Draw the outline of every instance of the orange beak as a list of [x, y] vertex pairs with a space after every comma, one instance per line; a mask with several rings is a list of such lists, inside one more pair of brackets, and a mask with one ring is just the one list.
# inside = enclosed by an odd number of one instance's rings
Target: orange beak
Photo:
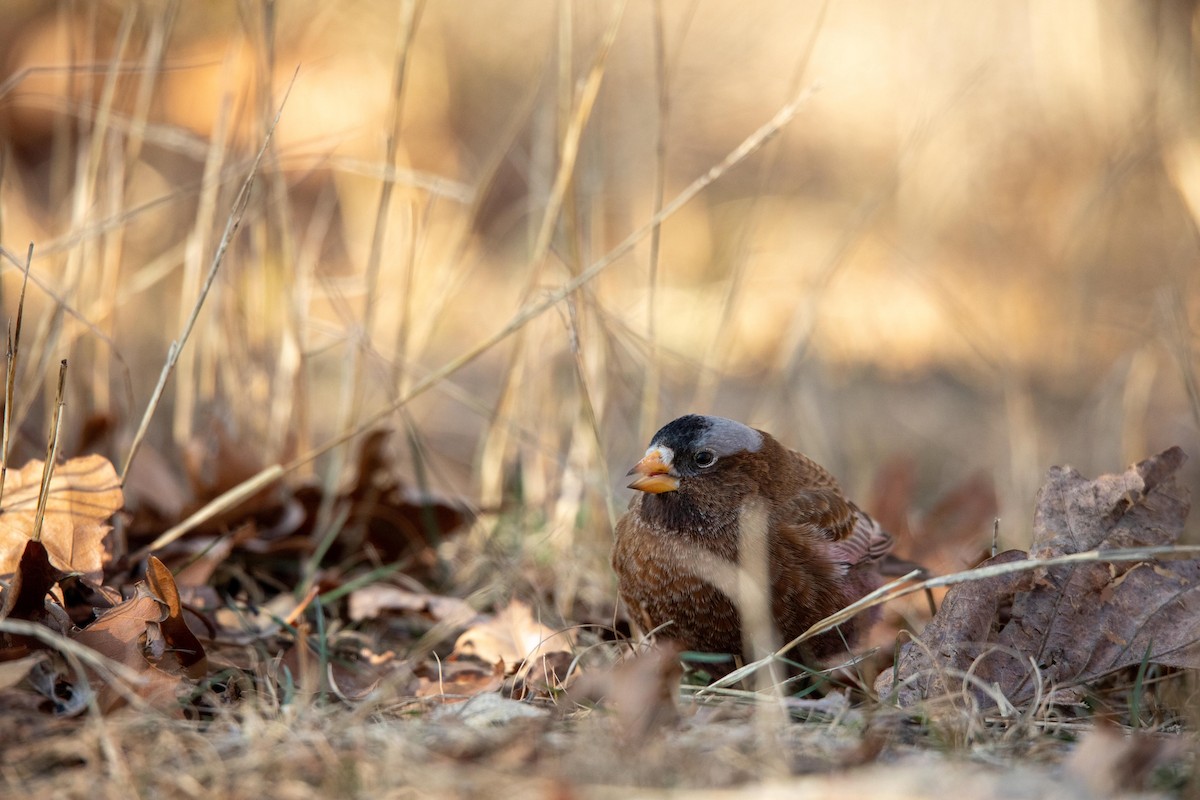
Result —
[[639, 475], [627, 487], [640, 491], [655, 494], [673, 491], [679, 489], [679, 479], [670, 474], [670, 466], [662, 460], [662, 453], [656, 448], [647, 453], [626, 475]]

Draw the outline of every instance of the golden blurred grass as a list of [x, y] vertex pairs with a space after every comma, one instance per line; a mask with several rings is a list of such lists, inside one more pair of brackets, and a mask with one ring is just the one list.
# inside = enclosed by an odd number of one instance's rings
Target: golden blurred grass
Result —
[[[619, 479], [659, 423], [693, 409], [747, 419], [829, 465], [860, 498], [891, 455], [916, 457], [920, 503], [982, 469], [999, 487], [1003, 538], [1025, 544], [1034, 494], [1048, 465], [1067, 462], [1099, 474], [1178, 442], [1194, 459], [1183, 479], [1200, 490], [1200, 392], [1196, 375], [1200, 313], [1200, 188], [1195, 4], [832, 1], [592, 3], [511, 0], [78, 3], [10, 0], [0, 16], [0, 241], [4, 311], [12, 315], [26, 246], [36, 247], [18, 383], [21, 431], [14, 463], [42, 452], [57, 360], [70, 359], [67, 448], [92, 415], [110, 416], [116, 429], [96, 446], [120, 463], [213, 257], [236, 196], [289, 82], [296, 76], [243, 219], [150, 429], [150, 444], [178, 466], [216, 421], [263, 467], [301, 460], [398, 401], [610, 253], [798, 95], [801, 112], [777, 136], [726, 171], [591, 281], [398, 408], [389, 420], [413, 475], [489, 510], [473, 534], [447, 545], [462, 584], [497, 599], [516, 588], [567, 608], [611, 609], [610, 521], [626, 500]], [[583, 771], [602, 783], [626, 752], [606, 734], [538, 756], [506, 745], [422, 741], [447, 729], [363, 723], [377, 708], [340, 715], [298, 704], [219, 717], [205, 737], [183, 722], [98, 718], [6, 770], [33, 781], [27, 766], [94, 765], [65, 773], [53, 788], [83, 796], [99, 769], [152, 790], [237, 793], [470, 792], [544, 762], [532, 789], [565, 793], [560, 777]], [[634, 772], [642, 785], [743, 782], [765, 751], [752, 726], [715, 729], [727, 707], [644, 749]], [[349, 451], [335, 447], [305, 469], [336, 482]], [[980, 747], [975, 720], [941, 721], [949, 742]], [[484, 771], [460, 771], [476, 745]]]
[[[260, 448], [264, 465], [320, 444], [503, 326], [519, 308], [598, 259], [777, 111], [798, 89], [812, 89], [799, 117], [775, 141], [726, 173], [597, 279], [404, 410], [436, 486], [493, 504], [516, 469], [525, 499], [574, 542], [581, 505], [592, 509], [582, 537], [604, 549], [612, 480], [659, 422], [690, 409], [719, 412], [758, 423], [829, 464], [860, 491], [890, 453], [922, 455], [922, 486], [931, 494], [971, 468], [993, 473], [1001, 490], [1004, 533], [1019, 544], [1043, 469], [1060, 461], [1098, 472], [1175, 442], [1199, 452], [1195, 325], [1200, 313], [1194, 210], [1200, 190], [1196, 151], [1192, 21], [1185, 7], [1119, 7], [1080, 1], [1030, 9], [1006, 4], [779, 3], [723, 4], [376, 3], [90, 5], [29, 4], [5, 17], [0, 126], [5, 141], [0, 240], [14, 254], [34, 242], [42, 359], [25, 362], [24, 387], [53, 379], [45, 365], [66, 354], [75, 365], [72, 417], [111, 413], [126, 436], [140, 416], [167, 349], [192, 304], [236, 190], [288, 80], [299, 70], [248, 213], [153, 428], [156, 445], [172, 453], [214, 414]], [[6, 308], [18, 273], [5, 263]], [[581, 106], [589, 74], [597, 91], [593, 105]]]
[[[733, 166], [596, 278], [399, 409], [392, 424], [409, 432], [408, 463], [435, 487], [492, 509], [518, 498], [515, 574], [552, 594], [560, 607], [612, 599], [606, 560], [611, 518], [625, 501], [618, 478], [658, 424], [687, 410], [719, 413], [756, 423], [829, 465], [861, 497], [881, 464], [896, 452], [918, 457], [922, 500], [980, 469], [996, 479], [1004, 539], [1024, 543], [1034, 494], [1048, 465], [1069, 462], [1089, 474], [1110, 470], [1174, 443], [1200, 455], [1196, 330], [1200, 322], [1200, 153], [1196, 138], [1196, 21], [1190, 4], [887, 2], [548, 3], [535, 1], [294, 3], [11, 3], [0, 21], [0, 243], [13, 255], [35, 245], [27, 356], [21, 366], [24, 450], [40, 448], [55, 361], [70, 358], [69, 419], [77, 431], [91, 414], [112, 415], [117, 432], [103, 445], [118, 462], [139, 422], [171, 343], [193, 306], [236, 195], [288, 83], [297, 75], [246, 213], [152, 426], [150, 442], [176, 464], [190, 441], [219, 419], [266, 466], [302, 457], [382, 411], [611, 251], [802, 92], [801, 114], [764, 147]], [[467, 565], [498, 538], [487, 524], [455, 554]], [[3, 261], [4, 306], [12, 313], [19, 270]], [[346, 452], [334, 448], [315, 467], [335, 481]], [[1196, 460], [1184, 479], [1200, 489]]]

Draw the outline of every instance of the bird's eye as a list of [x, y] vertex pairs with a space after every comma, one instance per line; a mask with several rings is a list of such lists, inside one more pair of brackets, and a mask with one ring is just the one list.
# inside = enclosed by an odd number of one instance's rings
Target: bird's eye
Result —
[[717, 460], [716, 454], [709, 450], [703, 450], [696, 453], [694, 460], [695, 464], [701, 468], [708, 468], [714, 465]]

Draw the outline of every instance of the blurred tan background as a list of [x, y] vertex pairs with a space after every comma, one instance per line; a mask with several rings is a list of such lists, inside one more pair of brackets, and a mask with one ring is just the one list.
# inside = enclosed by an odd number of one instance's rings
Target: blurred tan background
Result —
[[[589, 2], [514, 0], [67, 3], [8, 1], [0, 22], [0, 229], [5, 312], [12, 315], [26, 246], [36, 245], [18, 389], [24, 417], [20, 452], [41, 452], [56, 360], [72, 359], [69, 408], [76, 443], [89, 416], [103, 413], [111, 432], [99, 445], [119, 459], [198, 293], [245, 175], [281, 102], [281, 119], [243, 219], [150, 431], [153, 450], [171, 466], [218, 421], [261, 466], [299, 456], [401, 398], [425, 376], [494, 335], [518, 312], [605, 256], [798, 96], [801, 110], [774, 138], [733, 166], [583, 288], [405, 405], [395, 418], [397, 453], [431, 487], [491, 508], [517, 501], [528, 513], [521, 530], [560, 554], [605, 552], [611, 516], [627, 499], [620, 479], [657, 426], [686, 411], [714, 412], [755, 423], [830, 466], [860, 498], [893, 456], [915, 458], [918, 508], [977, 470], [996, 481], [1004, 541], [1024, 544], [1036, 489], [1051, 463], [1106, 473], [1177, 442], [1193, 457], [1186, 480], [1199, 491], [1200, 161], [1196, 8], [1192, 2], [898, 2], [894, 0]], [[337, 450], [316, 466], [339, 467]]]

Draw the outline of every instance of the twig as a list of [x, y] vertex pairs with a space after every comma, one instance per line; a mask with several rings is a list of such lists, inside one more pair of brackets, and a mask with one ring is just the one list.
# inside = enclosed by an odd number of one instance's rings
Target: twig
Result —
[[503, 328], [476, 346], [428, 374], [397, 399], [349, 430], [283, 465], [273, 464], [213, 500], [134, 555], [139, 557], [178, 538], [224, 509], [230, 508], [262, 487], [303, 466], [371, 429], [395, 411], [473, 361], [592, 280], [627, 254], [654, 229], [676, 213], [708, 186], [766, 143], [794, 118], [814, 92], [811, 87], [801, 92], [722, 160], [696, 179], [659, 212], [600, 259], [561, 286], [517, 312]]
[[65, 404], [64, 397], [65, 378], [68, 362], [64, 358], [60, 363], [54, 418], [49, 438], [36, 511], [32, 535], [32, 541], [40, 541], [41, 532], [57, 455], [62, 423], [62, 417]]
[[914, 582], [913, 578], [920, 573], [916, 570], [883, 586], [852, 604], [820, 621], [773, 653], [731, 673], [712, 685], [716, 687], [731, 685], [761, 668], [775, 662], [795, 646], [833, 628], [865, 610], [916, 592], [1041, 568], [1076, 564], [1154, 560], [1160, 557], [1200, 558], [1200, 545], [1174, 545], [1147, 547], [1110, 549], [1096, 549], [1043, 559], [1030, 559], [984, 566]]
[[257, 154], [233, 204], [226, 226], [204, 282], [190, 315], [178, 339], [172, 342], [168, 350], [167, 359], [133, 440], [120, 476], [120, 483], [124, 487], [130, 466], [140, 447], [159, 403], [167, 382], [189, 337], [217, 274], [232, 238], [239, 228], [249, 201], [250, 192], [260, 164], [267, 150], [299, 70], [297, 67]]
[[226, 510], [237, 506], [241, 502], [285, 475], [285, 469], [279, 465], [273, 465], [218, 496], [184, 520], [166, 531], [149, 544], [131, 554], [132, 559], [139, 560], [155, 550], [166, 546], [179, 538], [186, 533]]
[[291, 462], [284, 468], [289, 471], [309, 462], [369, 430], [396, 410], [405, 405], [450, 375], [458, 371], [591, 281], [627, 254], [653, 230], [671, 217], [708, 186], [769, 141], [798, 114], [801, 107], [814, 93], [814, 88], [807, 88], [786, 105], [769, 121], [753, 133], [719, 163], [697, 178], [658, 213], [597, 261], [558, 288], [547, 293], [518, 311], [502, 329], [474, 347], [428, 374], [406, 393], [350, 430]]

